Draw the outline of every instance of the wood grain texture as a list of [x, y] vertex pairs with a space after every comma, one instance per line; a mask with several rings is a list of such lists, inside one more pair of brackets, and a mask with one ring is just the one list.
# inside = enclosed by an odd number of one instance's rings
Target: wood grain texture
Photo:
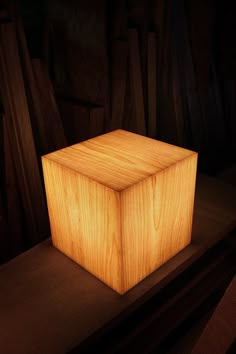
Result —
[[[0, 181], [0, 246], [1, 244], [0, 251], [0, 264], [6, 260], [9, 254], [9, 244], [7, 234], [6, 216], [5, 209], [5, 199], [7, 199], [3, 197], [4, 187], [3, 179], [1, 176]], [[4, 145], [3, 141], [4, 137], [4, 129], [3, 114], [0, 113], [0, 163], [1, 169], [3, 168], [4, 164]]]
[[190, 132], [187, 129], [185, 119], [186, 119], [185, 115], [184, 104], [182, 94], [181, 78], [179, 64], [177, 58], [176, 48], [174, 44], [172, 47], [171, 58], [171, 70], [172, 76], [171, 87], [173, 103], [174, 108], [174, 112], [173, 116], [175, 117], [174, 125], [176, 130], [177, 135], [177, 139], [178, 145], [182, 146], [186, 146], [186, 142], [188, 141], [188, 137]]
[[20, 64], [20, 59], [16, 36], [15, 26], [12, 23], [0, 24], [0, 70], [1, 84], [0, 88], [3, 100], [4, 107], [10, 118], [10, 130], [12, 133], [11, 140], [12, 148], [14, 152], [14, 158], [16, 170], [19, 182], [21, 197], [24, 204], [24, 210], [27, 220], [27, 227], [34, 243], [48, 235], [48, 223], [45, 200], [41, 181], [37, 156], [34, 142], [30, 117], [27, 102], [24, 82]]
[[53, 44], [53, 65], [55, 76], [55, 85], [60, 88], [61, 93], [75, 97], [95, 104], [104, 106], [109, 100], [109, 87], [108, 68], [107, 45], [106, 22], [107, 24], [106, 1], [95, 2], [91, 0], [84, 2], [74, 2], [69, 4], [66, 0], [59, 1], [55, 0], [51, 0], [47, 5], [49, 20], [52, 24]]
[[66, 140], [64, 129], [60, 115], [55, 97], [53, 87], [50, 80], [43, 63], [41, 59], [32, 59], [33, 74], [32, 81], [34, 80], [37, 86], [37, 91], [34, 95], [39, 97], [35, 97], [35, 102], [34, 106], [39, 105], [38, 108], [40, 107], [41, 113], [38, 118], [38, 125], [41, 131], [41, 139], [46, 138], [46, 144], [45, 148], [49, 152], [62, 148], [67, 146], [67, 138]]
[[120, 205], [119, 193], [97, 183], [90, 179], [72, 171], [46, 158], [43, 158], [43, 168], [50, 220], [52, 239], [54, 246], [81, 265], [97, 277], [119, 292], [123, 289], [121, 282], [122, 280], [120, 238]]
[[128, 46], [127, 41], [114, 40], [112, 48], [112, 74], [111, 81], [112, 89], [112, 109], [110, 127], [111, 130], [118, 129], [122, 128], [123, 126], [125, 103], [126, 86], [127, 82], [128, 58]]
[[23, 24], [21, 19], [16, 10], [14, 13], [14, 20], [16, 27], [16, 32], [18, 43], [21, 62], [22, 72], [27, 89], [28, 103], [30, 114], [33, 118], [32, 122], [34, 122], [36, 133], [34, 135], [36, 143], [38, 139], [37, 147], [40, 155], [45, 154], [66, 146], [67, 144], [61, 120], [56, 103], [52, 86], [47, 73], [40, 58], [31, 60], [25, 35]]
[[9, 15], [7, 10], [4, 10], [0, 9], [0, 21], [3, 21], [9, 18]]
[[121, 130], [117, 130], [44, 156], [42, 160], [52, 235], [54, 245], [121, 294], [125, 292], [190, 243], [197, 160], [197, 153], [173, 146], [135, 134]]
[[171, 72], [171, 62], [172, 58], [171, 51], [172, 45], [171, 40], [172, 34], [171, 29], [171, 25], [173, 21], [172, 6], [173, 1], [167, 1], [155, 1], [157, 9], [155, 14], [155, 22], [159, 31], [158, 42], [158, 97], [159, 103], [157, 107], [158, 113], [158, 124], [157, 137], [158, 139], [178, 145], [176, 125], [174, 111], [174, 103], [171, 94], [171, 85], [172, 81]]
[[110, 8], [111, 14], [111, 34], [113, 39], [116, 39], [127, 38], [128, 25], [127, 6], [127, 1], [125, 0], [121, 0], [117, 1], [113, 1], [110, 6], [112, 7]]
[[172, 3], [172, 21], [173, 41], [176, 51], [176, 57], [182, 88], [183, 86], [182, 94], [186, 111], [186, 116], [189, 117], [191, 133], [192, 135], [192, 146], [199, 151], [205, 147], [206, 141], [206, 133], [204, 117], [202, 114], [200, 102], [197, 92], [197, 83], [193, 64], [191, 48], [189, 42], [189, 36], [186, 18], [186, 12], [185, 5], [183, 0], [179, 1], [175, 0]]
[[20, 17], [14, 12], [15, 19], [17, 40], [18, 41], [21, 64], [23, 76], [28, 89], [27, 96], [28, 96], [29, 108], [30, 115], [34, 117], [35, 124], [39, 141], [37, 145], [37, 138], [36, 141], [36, 145], [38, 148], [40, 155], [50, 152], [49, 148], [50, 142], [47, 136], [47, 132], [45, 129], [45, 118], [42, 110], [41, 99], [37, 86], [35, 76], [33, 70], [31, 59], [29, 53], [25, 35], [24, 31], [23, 24]]
[[236, 337], [236, 276], [235, 276], [229, 286], [224, 295], [206, 326], [204, 330], [192, 352], [192, 354], [201, 354], [207, 351], [208, 354], [219, 354], [226, 353]]
[[128, 289], [160, 266], [189, 244], [191, 241], [192, 219], [195, 189], [195, 183], [197, 159], [197, 154], [194, 154], [187, 158], [125, 190], [121, 194], [121, 209], [122, 231], [124, 274], [124, 288]]
[[7, 229], [6, 220], [5, 209], [3, 203], [3, 199], [2, 192], [0, 189], [0, 242], [1, 246], [0, 253], [0, 264], [1, 264], [6, 261], [6, 260], [9, 255], [9, 244], [7, 236]]
[[148, 33], [147, 48], [147, 72], [148, 94], [148, 136], [152, 138], [156, 138], [157, 128], [157, 41], [155, 32]]
[[146, 127], [144, 105], [144, 101], [143, 88], [141, 67], [140, 48], [139, 44], [138, 31], [135, 29], [130, 29], [128, 32], [129, 57], [130, 82], [131, 88], [131, 96], [134, 106], [135, 113], [134, 120], [132, 123], [132, 131], [139, 134], [146, 135]]
[[120, 191], [129, 187], [136, 183], [165, 169], [185, 158], [189, 157], [195, 152], [172, 145], [123, 130], [119, 129], [114, 131], [80, 143], [44, 156], [47, 158], [60, 164], [95, 181], [115, 190]]
[[89, 111], [89, 137], [92, 138], [96, 136], [100, 135], [104, 133], [105, 117], [105, 112], [104, 107], [91, 107]]
[[14, 152], [12, 149], [11, 138], [10, 125], [9, 123], [10, 117], [3, 115], [3, 140], [4, 162], [4, 183], [5, 203], [5, 207], [7, 227], [7, 233], [6, 237], [9, 244], [9, 256], [13, 257], [17, 255], [24, 250], [25, 246], [24, 238], [23, 234], [24, 230], [23, 226], [24, 224], [24, 214], [22, 210], [22, 205], [19, 188], [14, 161]]
[[73, 144], [89, 139], [90, 135], [90, 109], [88, 105], [83, 105], [82, 103], [78, 102], [68, 99], [62, 97], [58, 99], [58, 105], [62, 119], [64, 127], [67, 140], [69, 145]]

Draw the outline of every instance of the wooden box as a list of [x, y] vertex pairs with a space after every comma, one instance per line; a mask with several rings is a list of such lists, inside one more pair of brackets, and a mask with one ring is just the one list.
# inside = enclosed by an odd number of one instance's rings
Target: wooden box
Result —
[[123, 294], [176, 254], [191, 242], [191, 235], [197, 161], [197, 153], [175, 146], [122, 130], [114, 131], [51, 153], [42, 157], [43, 170], [51, 229], [53, 245], [65, 254], [119, 293]]

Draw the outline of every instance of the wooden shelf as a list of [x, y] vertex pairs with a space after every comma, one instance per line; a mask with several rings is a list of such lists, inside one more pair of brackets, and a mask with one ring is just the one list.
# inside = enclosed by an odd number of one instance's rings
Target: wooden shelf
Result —
[[[151, 353], [157, 346], [161, 346], [164, 340], [213, 293], [231, 279], [236, 270], [234, 255], [236, 246], [233, 234], [236, 224], [236, 189], [210, 177], [198, 175], [197, 182], [193, 228], [193, 243], [123, 296], [119, 295], [51, 246], [49, 239], [0, 267], [0, 281], [1, 285], [0, 300], [0, 347], [2, 352], [10, 354], [23, 353], [37, 354], [82, 353]], [[126, 338], [122, 337], [122, 328], [125, 332]]]
[[228, 352], [229, 348], [233, 345], [235, 350], [235, 343], [233, 344], [236, 337], [236, 277], [235, 275], [232, 281], [226, 291], [224, 295], [209, 321], [192, 353], [193, 354], [200, 354], [204, 352], [207, 347], [208, 354], [219, 354]]

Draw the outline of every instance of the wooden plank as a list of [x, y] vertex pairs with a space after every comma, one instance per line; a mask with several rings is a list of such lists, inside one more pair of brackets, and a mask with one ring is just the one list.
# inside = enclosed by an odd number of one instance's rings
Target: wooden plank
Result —
[[4, 21], [9, 18], [9, 15], [7, 10], [0, 9], [0, 22]]
[[226, 126], [222, 103], [222, 96], [220, 90], [219, 78], [217, 76], [216, 69], [214, 63], [211, 63], [210, 67], [211, 77], [211, 81], [209, 85], [208, 96], [208, 108], [209, 106], [208, 115], [208, 122], [209, 126], [208, 127], [209, 145], [215, 147], [214, 152], [215, 154], [217, 149], [225, 150], [227, 154], [227, 149], [224, 149], [227, 145]]
[[135, 112], [133, 100], [131, 93], [131, 73], [129, 69], [129, 63], [128, 66], [126, 81], [126, 87], [124, 103], [124, 117], [123, 121], [122, 128], [129, 131], [132, 131], [132, 123], [135, 119]]
[[104, 107], [91, 107], [89, 111], [89, 137], [92, 138], [96, 136], [100, 135], [104, 133], [104, 120], [105, 116]]
[[185, 113], [190, 121], [192, 148], [198, 151], [203, 150], [206, 146], [207, 132], [201, 109], [200, 101], [198, 96], [196, 80], [193, 64], [191, 50], [189, 42], [188, 30], [186, 20], [185, 8], [183, 0], [179, 1], [175, 0], [173, 2], [173, 12], [172, 10], [173, 18], [173, 27], [172, 27], [174, 43], [176, 50], [179, 69], [183, 87], [182, 93], [186, 109]]
[[127, 118], [124, 116], [126, 87], [127, 81], [128, 57], [128, 46], [126, 41], [114, 40], [112, 47], [112, 74], [111, 78], [112, 82], [111, 81], [112, 89], [112, 109], [110, 125], [110, 130], [113, 130], [122, 128], [123, 120]]
[[200, 354], [207, 350], [207, 353], [212, 354], [219, 354], [226, 353], [236, 337], [236, 276], [235, 276], [226, 291], [224, 295], [206, 326], [204, 330], [192, 352], [192, 354]]
[[52, 88], [48, 79], [46, 71], [42, 67], [40, 60], [36, 59], [31, 62], [22, 22], [19, 16], [15, 15], [16, 30], [19, 46], [22, 67], [25, 80], [29, 88], [28, 93], [30, 96], [29, 102], [32, 102], [31, 107], [32, 113], [35, 119], [37, 134], [39, 134], [39, 150], [41, 155], [66, 146], [67, 144], [64, 133], [63, 128], [54, 97]]
[[218, 43], [218, 37], [215, 31], [214, 22], [215, 18], [214, 17], [216, 12], [215, 7], [214, 1], [210, 0], [192, 0], [185, 3], [189, 34], [189, 38], [191, 45], [192, 55], [196, 77], [197, 85], [201, 91], [207, 88], [209, 84], [210, 72], [210, 63], [213, 58], [211, 58], [212, 53], [212, 49], [213, 37], [215, 35]]
[[143, 85], [142, 82], [141, 65], [140, 52], [138, 35], [138, 31], [135, 29], [130, 29], [128, 32], [129, 56], [130, 83], [131, 87], [131, 91], [132, 99], [134, 104], [135, 114], [134, 120], [132, 123], [132, 131], [142, 135], [146, 135], [146, 127], [144, 107]]
[[53, 54], [54, 60], [53, 67], [55, 74], [55, 79], [56, 87], [60, 87], [60, 93], [95, 104], [103, 106], [109, 102], [109, 89], [108, 66], [106, 24], [107, 20], [106, 1], [104, 0], [97, 2], [93, 0], [88, 0], [84, 2], [75, 2], [72, 7], [68, 2], [60, 3], [56, 0], [52, 0], [47, 6], [49, 20], [52, 24], [53, 32]]
[[[0, 264], [7, 260], [9, 256], [9, 247], [7, 231], [6, 218], [5, 203], [5, 199], [3, 195], [4, 188], [3, 185], [3, 177], [1, 173], [0, 178], [0, 246], [1, 244], [0, 251]], [[4, 135], [3, 128], [3, 116], [0, 112], [0, 163], [1, 171], [3, 170], [4, 162], [4, 154], [3, 147], [4, 149], [3, 139]]]
[[8, 236], [9, 246], [9, 256], [14, 257], [25, 249], [26, 245], [25, 246], [24, 227], [25, 221], [24, 214], [22, 210], [22, 204], [20, 198], [20, 194], [19, 189], [14, 162], [14, 151], [12, 151], [11, 136], [10, 126], [9, 122], [9, 118], [6, 114], [3, 117], [3, 131], [4, 153], [4, 168], [3, 172], [4, 176], [4, 187], [6, 203], [5, 208], [6, 215]]
[[0, 242], [1, 246], [0, 251], [0, 264], [1, 264], [7, 260], [9, 256], [9, 244], [7, 236], [8, 236], [7, 231], [6, 221], [6, 217], [4, 208], [3, 203], [2, 191], [0, 189]]
[[153, 6], [151, 14], [151, 19], [153, 24], [157, 31], [159, 36], [159, 40], [161, 40], [163, 37], [163, 33], [164, 25], [163, 23], [165, 19], [165, 13], [166, 9], [165, 5], [166, 1], [164, 0], [154, 0], [153, 2]]
[[142, 81], [142, 88], [144, 108], [145, 116], [147, 115], [148, 108], [147, 103], [148, 105], [147, 92], [147, 42], [148, 30], [150, 27], [150, 21], [151, 3], [150, 1], [136, 0], [127, 0], [128, 16], [128, 23], [131, 28], [136, 28], [138, 32], [139, 46], [139, 52], [141, 69]]
[[[172, 93], [172, 77], [171, 72], [172, 50], [172, 33], [171, 29], [172, 23], [172, 2], [168, 1], [158, 1], [157, 4], [160, 12], [158, 22], [159, 23], [158, 28], [160, 28], [160, 35], [158, 39], [158, 91], [159, 105], [157, 106], [158, 114], [158, 128], [157, 135], [158, 139], [177, 145], [178, 144], [174, 105]], [[163, 14], [163, 19], [160, 18]]]
[[158, 99], [157, 92], [157, 40], [155, 31], [148, 33], [147, 66], [147, 72], [148, 94], [148, 136], [152, 138], [156, 138], [157, 128], [157, 97]]
[[25, 91], [25, 87], [21, 70], [20, 61], [16, 37], [15, 28], [13, 24], [9, 23], [0, 25], [0, 73], [2, 80], [1, 89], [5, 110], [11, 119], [11, 136], [12, 148], [20, 189], [21, 197], [24, 204], [24, 211], [26, 215], [27, 225], [28, 230], [32, 243], [41, 240], [47, 236], [49, 231], [48, 226], [48, 218], [42, 184], [40, 177], [39, 168], [33, 137], [31, 124]]
[[32, 75], [32, 87], [35, 86], [35, 90], [32, 90], [32, 95], [34, 91], [34, 97], [33, 101], [36, 108], [40, 110], [37, 121], [39, 129], [41, 133], [40, 136], [43, 143], [44, 150], [43, 153], [50, 152], [67, 146], [67, 141], [65, 136], [64, 129], [60, 115], [55, 97], [53, 88], [50, 80], [42, 62], [40, 59], [32, 59]]
[[182, 146], [187, 146], [190, 141], [191, 135], [188, 122], [188, 117], [186, 117], [185, 111], [183, 103], [183, 99], [182, 90], [183, 90], [181, 82], [181, 76], [178, 63], [176, 49], [174, 44], [171, 51], [171, 73], [172, 77], [171, 84], [171, 91], [173, 102], [174, 110], [173, 115], [175, 119], [174, 120], [173, 124], [175, 128], [176, 132], [176, 139], [177, 145]]
[[221, 84], [223, 99], [224, 113], [224, 117], [226, 122], [227, 128], [227, 136], [230, 136], [230, 140], [232, 151], [232, 159], [234, 158], [234, 154], [233, 151], [236, 151], [236, 138], [235, 140], [236, 132], [236, 122], [235, 118], [236, 112], [236, 81], [232, 79], [227, 79], [229, 80], [223, 80], [222, 85]]
[[127, 3], [125, 0], [121, 0], [119, 1], [113, 1], [111, 4], [111, 10], [110, 8], [112, 18], [111, 21], [111, 28], [112, 38], [115, 39], [127, 38], [128, 25], [127, 10]]
[[[51, 141], [48, 137], [47, 129], [45, 129], [45, 123], [47, 120], [45, 116], [42, 111], [42, 105], [41, 107], [42, 100], [39, 93], [36, 83], [35, 77], [33, 71], [31, 60], [28, 50], [27, 44], [23, 27], [23, 25], [20, 18], [15, 15], [16, 31], [19, 47], [20, 56], [21, 60], [22, 71], [25, 81], [25, 83], [29, 88], [27, 93], [30, 99], [27, 101], [32, 103], [28, 104], [31, 115], [34, 117], [37, 133], [39, 137], [38, 146], [40, 156], [50, 150], [49, 146]], [[51, 128], [50, 130], [51, 134]], [[36, 141], [37, 144], [37, 138]]]
[[77, 101], [72, 98], [59, 97], [58, 102], [60, 113], [62, 117], [65, 129], [67, 140], [69, 145], [75, 144], [82, 141], [89, 139], [90, 135], [90, 106]]

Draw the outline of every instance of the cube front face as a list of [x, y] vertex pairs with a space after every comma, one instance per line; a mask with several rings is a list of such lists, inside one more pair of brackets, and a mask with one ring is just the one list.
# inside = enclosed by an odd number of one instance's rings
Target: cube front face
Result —
[[53, 245], [61, 251], [118, 292], [121, 290], [121, 270], [120, 229], [120, 218], [119, 197], [118, 193], [68, 169], [47, 159], [43, 159], [43, 168], [48, 207]]
[[[53, 245], [119, 293], [123, 294], [190, 243], [191, 237], [192, 220], [197, 160], [197, 154], [187, 150], [124, 131], [118, 130], [82, 143], [63, 149], [47, 155], [42, 158], [45, 185]], [[139, 150], [141, 154], [137, 156], [137, 145], [145, 141], [144, 145], [148, 151]], [[162, 155], [160, 160], [156, 155], [159, 147]], [[149, 149], [155, 145], [154, 152]], [[174, 158], [170, 155], [173, 148]]]

